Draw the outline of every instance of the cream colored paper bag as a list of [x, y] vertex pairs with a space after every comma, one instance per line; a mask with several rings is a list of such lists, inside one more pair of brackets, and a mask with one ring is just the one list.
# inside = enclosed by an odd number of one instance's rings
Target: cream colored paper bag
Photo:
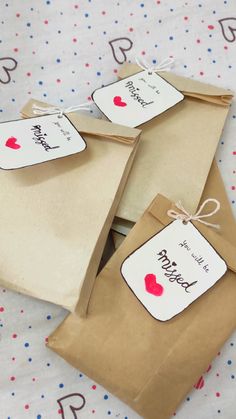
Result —
[[[150, 121], [140, 126], [142, 133], [140, 145], [132, 170], [117, 212], [118, 217], [135, 222], [142, 214], [159, 192], [175, 202], [179, 198], [191, 213], [196, 210], [205, 184], [228, 111], [232, 95], [230, 91], [179, 76], [172, 73], [161, 72], [160, 75], [184, 94], [185, 98], [182, 102]], [[129, 64], [122, 67], [118, 77], [124, 78], [140, 71], [140, 66]]]
[[172, 220], [166, 214], [171, 205], [170, 201], [159, 195], [153, 202], [97, 277], [90, 301], [87, 318], [80, 318], [76, 313], [70, 314], [49, 339], [49, 347], [55, 351], [76, 367], [128, 404], [145, 419], [166, 419], [171, 417], [178, 405], [206, 369], [236, 325], [236, 226], [216, 164], [214, 162], [201, 202], [210, 197], [217, 198], [221, 203], [221, 211], [208, 221], [221, 224], [221, 233], [216, 233], [209, 228], [196, 222], [194, 224], [222, 256], [228, 264], [229, 269], [216, 285], [199, 298], [180, 314], [166, 322], [160, 322], [152, 317], [135, 296], [122, 277], [120, 271], [121, 264], [128, 255]]
[[[72, 311], [77, 307], [79, 312], [85, 312], [108, 233], [130, 170], [138, 146], [140, 130], [128, 128], [75, 113], [71, 113], [66, 115], [84, 137], [87, 143], [87, 150], [81, 153], [38, 165], [14, 171], [0, 171], [0, 220], [0, 267], [0, 284], [17, 291], [58, 304]], [[33, 103], [43, 106], [46, 104], [31, 100], [21, 112], [24, 117], [36, 116], [31, 112]]]

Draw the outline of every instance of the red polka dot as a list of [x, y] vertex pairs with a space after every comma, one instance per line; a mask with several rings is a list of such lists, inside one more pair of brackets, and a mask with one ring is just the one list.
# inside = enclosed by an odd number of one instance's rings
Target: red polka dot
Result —
[[199, 43], [202, 41], [199, 39], [197, 39], [196, 42]]
[[220, 397], [221, 396], [219, 392], [216, 392], [216, 397]]
[[224, 46], [224, 49], [227, 50], [228, 48], [228, 46]]
[[91, 64], [87, 63], [86, 62], [85, 67], [89, 67], [90, 65]]
[[236, 189], [236, 187], [234, 186], [232, 186], [231, 189], [234, 190]]
[[79, 7], [79, 5], [77, 4], [73, 6], [75, 7], [73, 8], [78, 9]]
[[14, 52], [18, 52], [18, 48], [14, 48]]
[[87, 99], [89, 101], [93, 100], [92, 99], [91, 96], [88, 96]]
[[162, 1], [158, 0], [157, 2], [158, 6], [161, 2]]
[[93, 415], [95, 412], [95, 410], [92, 410]]
[[188, 17], [186, 16], [185, 15], [184, 20], [188, 20]]
[[17, 338], [17, 334], [14, 333], [12, 336], [13, 339]]
[[45, 19], [44, 24], [48, 24], [48, 20], [46, 20]]
[[31, 75], [31, 73], [29, 72], [27, 72], [27, 76], [30, 77]]
[[1, 306], [0, 308], [0, 312], [4, 312], [5, 308], [4, 310], [4, 307]]
[[36, 380], [36, 378], [32, 378], [32, 381], [35, 382]]
[[62, 409], [59, 409], [58, 412], [58, 414], [62, 414], [63, 413]]
[[15, 376], [11, 376], [10, 379], [11, 381], [15, 381], [16, 377]]
[[29, 405], [27, 404], [23, 407], [27, 410], [29, 409]]
[[75, 38], [73, 38], [73, 42], [76, 43], [77, 41], [77, 39]]
[[45, 337], [45, 341], [47, 344], [48, 340], [48, 337]]
[[59, 83], [62, 81], [59, 79], [56, 80], [58, 84]]
[[93, 385], [92, 388], [94, 390], [96, 390], [97, 386], [96, 388], [96, 385]]
[[131, 26], [129, 29], [130, 32], [133, 32], [133, 28]]
[[15, 357], [12, 357], [12, 361], [15, 361]]
[[204, 75], [204, 72], [201, 71], [199, 74], [202, 76]]
[[232, 151], [234, 152], [231, 154], [236, 155], [236, 151]]
[[144, 51], [142, 51], [141, 54], [144, 55], [147, 53]]
[[112, 71], [116, 74], [118, 71], [119, 70], [115, 69]]
[[215, 29], [214, 28], [214, 26], [212, 25], [208, 25], [208, 29], [211, 30]]
[[16, 13], [16, 17], [20, 17], [20, 13]]
[[216, 376], [219, 377], [219, 373], [216, 373]]
[[106, 13], [106, 11], [102, 11], [102, 15], [105, 15]]

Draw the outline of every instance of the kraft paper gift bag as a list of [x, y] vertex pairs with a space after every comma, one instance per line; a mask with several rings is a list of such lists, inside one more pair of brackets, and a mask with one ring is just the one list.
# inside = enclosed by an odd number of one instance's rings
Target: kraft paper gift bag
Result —
[[[1, 268], [0, 285], [60, 305], [72, 311], [76, 308], [82, 313], [86, 310], [94, 280], [96, 276], [106, 239], [131, 167], [139, 142], [140, 130], [124, 127], [76, 113], [70, 113], [66, 116], [83, 136], [87, 144], [86, 150], [81, 153], [38, 165], [17, 170], [0, 171], [0, 201], [0, 234], [1, 238], [0, 251], [0, 262]], [[21, 112], [24, 117], [34, 117], [32, 105], [49, 106], [41, 102], [30, 100]]]
[[[232, 97], [231, 91], [179, 76], [171, 72], [162, 72], [158, 74], [184, 94], [185, 99], [178, 104], [152, 120], [138, 127], [143, 130], [139, 149], [116, 215], [122, 219], [136, 222], [156, 195], [160, 193], [174, 201], [181, 199], [190, 212], [194, 212], [198, 205], [215, 153], [227, 115]], [[141, 71], [139, 66], [132, 64], [126, 64], [120, 70], [119, 77], [124, 78]]]
[[121, 265], [128, 255], [173, 220], [167, 216], [167, 209], [172, 206], [168, 199], [158, 195], [98, 276], [96, 280], [89, 305], [87, 318], [80, 318], [76, 313], [70, 314], [49, 338], [49, 346], [66, 360], [103, 386], [130, 406], [146, 419], [165, 419], [171, 417], [179, 403], [192, 388], [194, 384], [207, 367], [236, 326], [236, 258], [236, 226], [218, 169], [214, 161], [201, 201], [212, 196], [221, 202], [221, 210], [209, 220], [221, 224], [221, 229], [219, 233], [197, 222], [192, 222], [227, 262], [229, 267], [227, 272], [216, 284], [181, 313], [166, 322], [159, 321], [152, 317], [136, 297], [122, 277], [120, 271]]

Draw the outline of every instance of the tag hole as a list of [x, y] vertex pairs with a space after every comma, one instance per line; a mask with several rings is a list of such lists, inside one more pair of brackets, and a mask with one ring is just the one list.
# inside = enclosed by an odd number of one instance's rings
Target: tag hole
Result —
[[185, 225], [189, 224], [188, 223], [188, 221], [184, 220], [181, 222]]
[[148, 72], [148, 75], [152, 75], [152, 72]]

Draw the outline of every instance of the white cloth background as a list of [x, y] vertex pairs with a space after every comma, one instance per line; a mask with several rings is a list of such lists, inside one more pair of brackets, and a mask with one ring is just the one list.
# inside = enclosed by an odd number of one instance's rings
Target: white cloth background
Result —
[[[93, 90], [116, 79], [117, 70], [124, 59], [134, 61], [135, 56], [143, 56], [154, 64], [167, 57], [176, 59], [174, 71], [178, 74], [234, 90], [236, 86], [236, 9], [235, 0], [188, 0], [160, 0], [76, 0], [1, 0], [0, 5], [0, 122], [18, 118], [21, 107], [31, 97], [61, 106], [69, 106], [88, 101]], [[137, 419], [138, 415], [98, 385], [81, 374], [45, 347], [44, 343], [47, 336], [66, 315], [65, 310], [55, 306], [4, 290], [0, 290], [0, 419], [13, 419], [102, 418]], [[232, 419], [236, 417], [235, 389], [236, 385], [236, 334], [231, 337], [198, 384], [175, 414], [178, 419], [210, 419], [217, 418]], [[236, 215], [236, 143], [235, 139], [236, 119], [236, 107], [234, 101], [218, 148], [217, 157], [232, 207]], [[82, 394], [86, 401], [84, 408], [73, 412], [69, 406], [80, 407], [83, 399], [78, 395], [70, 396], [59, 404], [57, 400], [74, 393]], [[123, 54], [120, 47], [128, 49]], [[93, 105], [93, 112], [98, 113]]]

